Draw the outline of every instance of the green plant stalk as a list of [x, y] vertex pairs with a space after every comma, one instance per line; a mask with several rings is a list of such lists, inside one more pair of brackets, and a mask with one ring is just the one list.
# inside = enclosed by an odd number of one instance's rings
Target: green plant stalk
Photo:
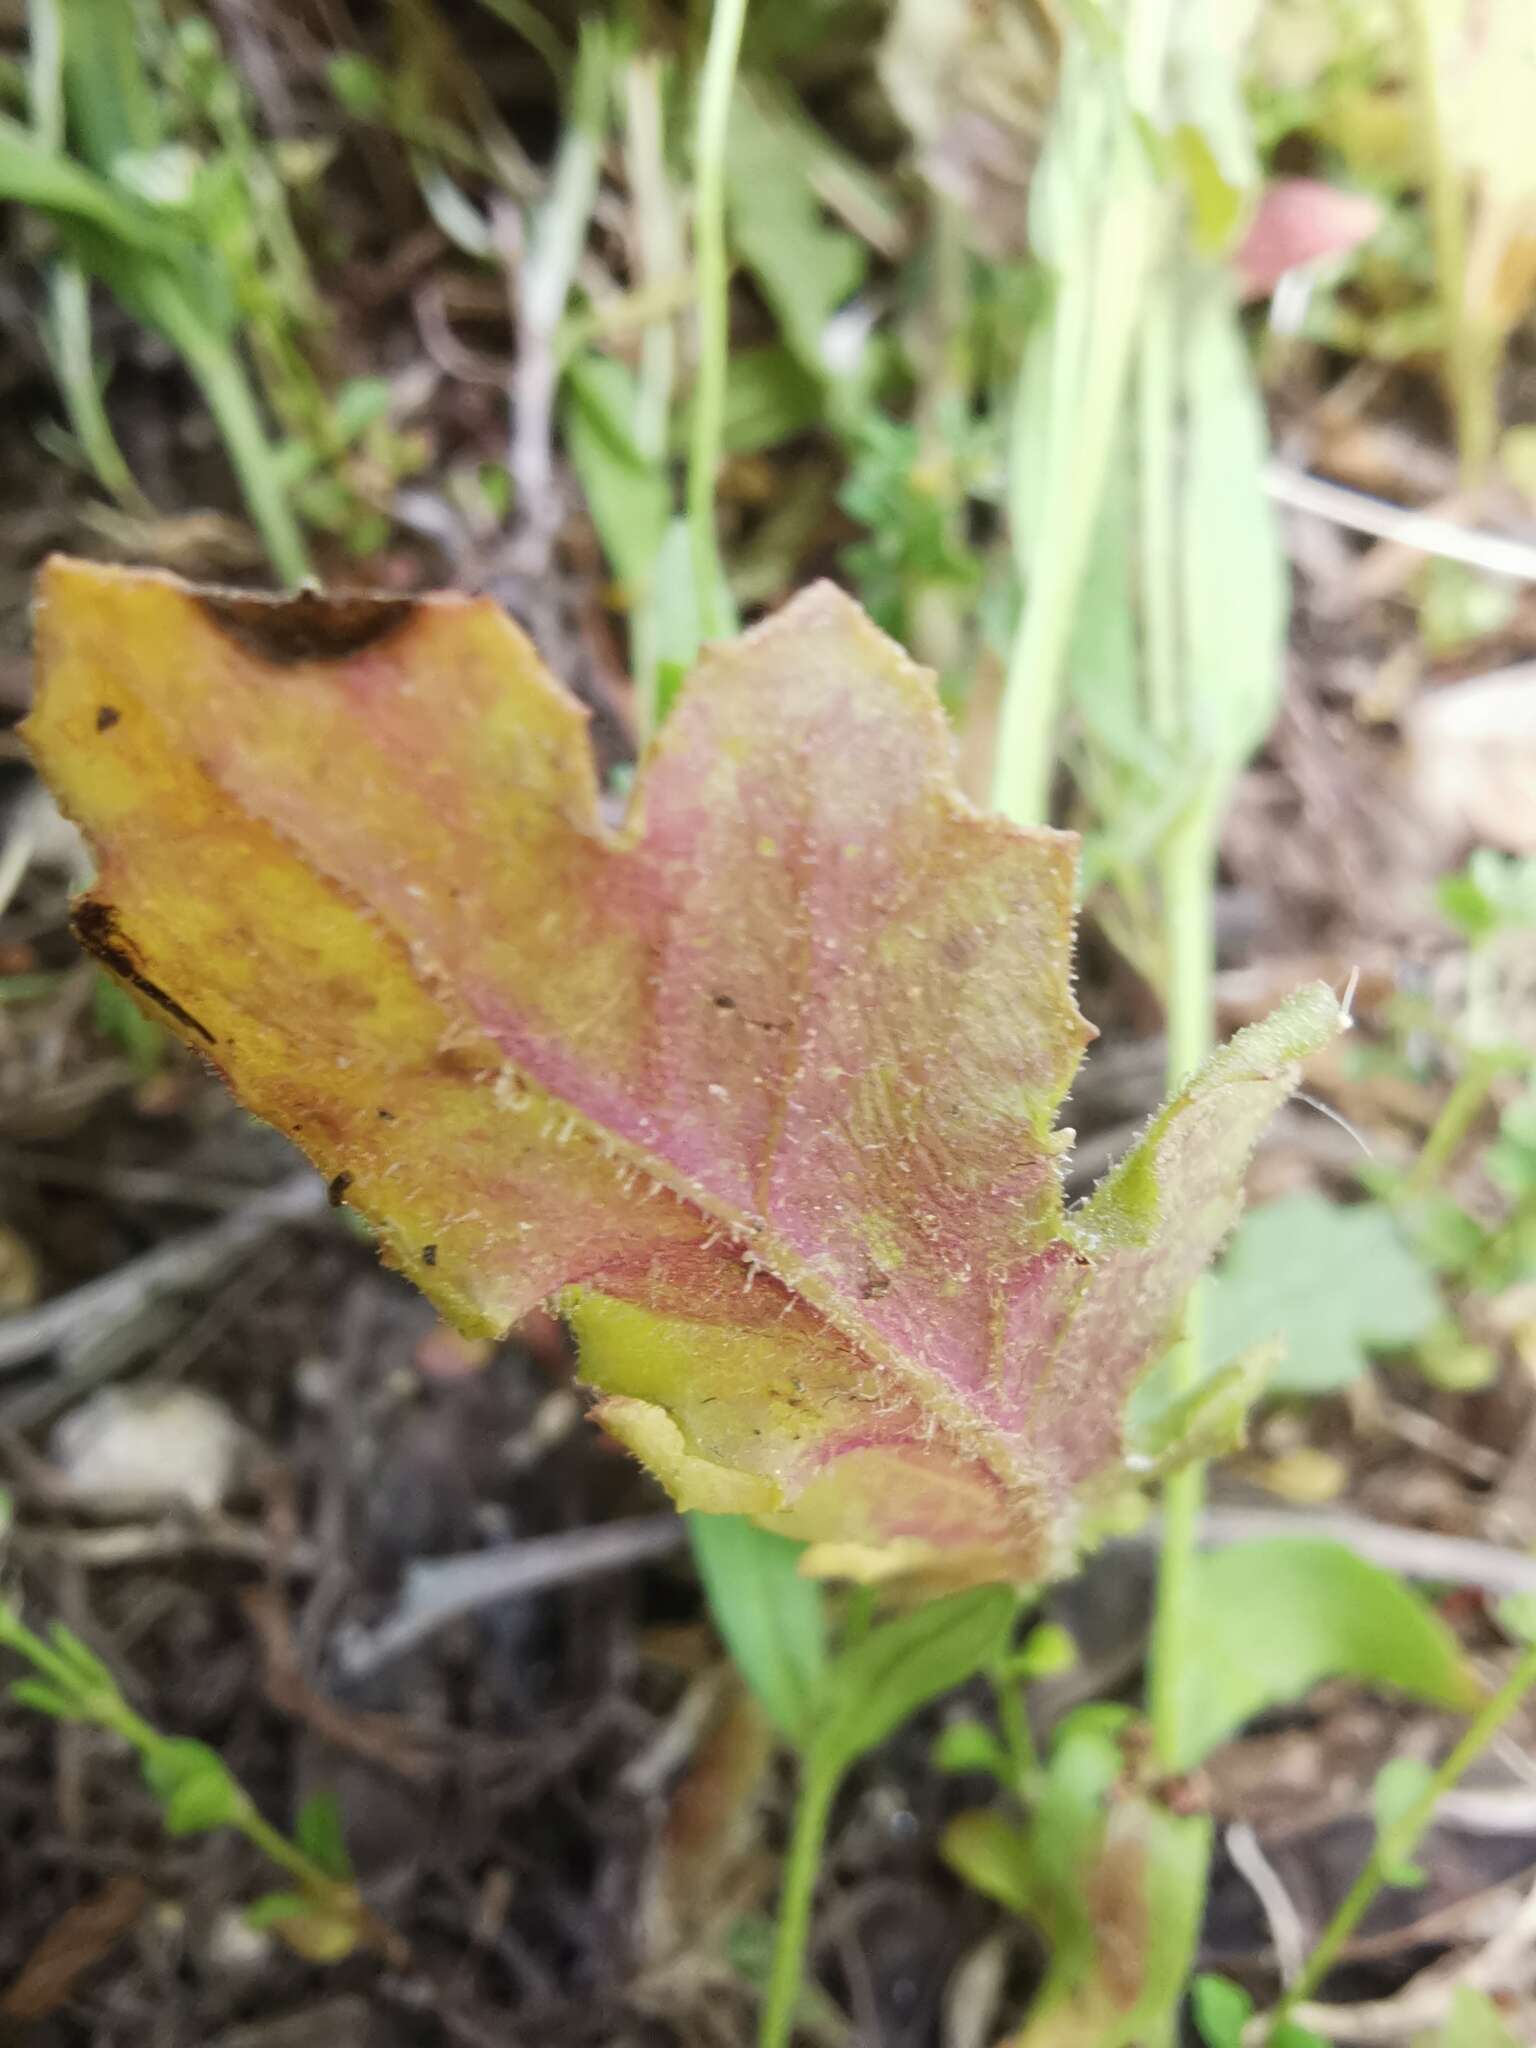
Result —
[[[1107, 171], [1108, 195], [1085, 267], [1068, 269], [1056, 311], [1051, 381], [1053, 399], [1046, 480], [1027, 478], [1017, 456], [1010, 466], [1009, 511], [1017, 547], [1030, 526], [1026, 493], [1041, 489], [1052, 516], [1035, 560], [1019, 563], [1027, 579], [1027, 599], [1011, 649], [994, 772], [993, 805], [1018, 823], [1047, 822], [1065, 666], [1080, 594], [1102, 499], [1166, 198], [1150, 166], [1142, 134], [1130, 129]], [[1124, 24], [1125, 87], [1136, 115], [1156, 127], [1161, 120], [1175, 0], [1128, 0]], [[1022, 419], [1032, 365], [1028, 353], [1019, 378], [1019, 415]]]
[[716, 485], [722, 452], [728, 354], [729, 271], [725, 229], [725, 170], [726, 136], [736, 69], [745, 21], [747, 0], [715, 0], [700, 87], [695, 155], [695, 208], [694, 231], [698, 338], [696, 383], [687, 466], [687, 512], [700, 639], [718, 638], [730, 629], [721, 598], [722, 575], [716, 529]]
[[1020, 1681], [1003, 1673], [993, 1673], [992, 1684], [1000, 1729], [1011, 1766], [1013, 1779], [1012, 1790], [1021, 1801], [1025, 1800], [1040, 1771], [1040, 1759], [1024, 1703]]
[[148, 500], [138, 485], [119, 446], [105, 408], [92, 354], [89, 284], [84, 268], [67, 256], [55, 262], [48, 276], [49, 311], [48, 338], [54, 358], [55, 372], [75, 434], [99, 482], [126, 508], [141, 515], [152, 511]]
[[156, 293], [157, 321], [183, 356], [199, 384], [224, 441], [255, 524], [279, 579], [287, 585], [301, 585], [313, 575], [310, 557], [243, 369], [232, 348], [206, 326], [181, 293], [167, 282], [165, 290]]
[[841, 1780], [841, 1770], [819, 1762], [812, 1751], [801, 1759], [792, 1833], [784, 1865], [769, 1977], [759, 2023], [758, 2048], [790, 2048], [801, 1990], [814, 1893], [832, 1803]]
[[[165, 1745], [166, 1738], [127, 1705], [120, 1694], [98, 1685], [87, 1700], [81, 1692], [80, 1674], [71, 1661], [25, 1624], [15, 1612], [0, 1603], [0, 1643], [9, 1646], [51, 1681], [65, 1697], [79, 1699], [79, 1717], [119, 1736], [146, 1760]], [[244, 1791], [240, 1792], [240, 1809], [230, 1824], [275, 1864], [299, 1881], [305, 1890], [320, 1900], [356, 1911], [356, 1888], [331, 1877], [262, 1817]]]
[[1405, 1191], [1410, 1196], [1426, 1194], [1433, 1188], [1472, 1129], [1505, 1063], [1495, 1057], [1473, 1053], [1467, 1066], [1446, 1097], [1407, 1180]]
[[1271, 2030], [1279, 2026], [1302, 2000], [1309, 1998], [1331, 1968], [1386, 1880], [1386, 1873], [1407, 1861], [1442, 1796], [1451, 1790], [1513, 1714], [1536, 1681], [1536, 1647], [1526, 1649], [1505, 1684], [1488, 1699], [1410, 1807], [1379, 1836], [1373, 1852], [1271, 2017]]
[[[1177, 1089], [1208, 1054], [1214, 1041], [1214, 958], [1216, 809], [1204, 799], [1170, 830], [1159, 861], [1168, 957], [1167, 1018], [1167, 1076], [1170, 1089]], [[1149, 1676], [1149, 1707], [1158, 1756], [1166, 1768], [1177, 1769], [1182, 1764], [1179, 1710], [1187, 1668], [1199, 1523], [1205, 1495], [1205, 1467], [1197, 1460], [1169, 1477], [1164, 1487], [1163, 1524]], [[1202, 1370], [1202, 1289], [1197, 1285], [1187, 1301], [1184, 1333], [1170, 1357], [1171, 1390], [1180, 1395], [1198, 1386]]]

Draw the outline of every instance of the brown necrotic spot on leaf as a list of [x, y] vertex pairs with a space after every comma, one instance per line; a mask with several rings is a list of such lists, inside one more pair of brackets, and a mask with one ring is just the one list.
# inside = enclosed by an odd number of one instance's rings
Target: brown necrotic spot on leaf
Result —
[[112, 906], [95, 898], [85, 898], [75, 907], [71, 925], [77, 940], [107, 968], [176, 1021], [211, 1045], [218, 1043], [213, 1033], [194, 1015], [145, 975], [118, 924]]
[[285, 667], [307, 662], [337, 662], [359, 654], [398, 632], [417, 612], [415, 600], [356, 593], [331, 595], [307, 590], [287, 599], [240, 592], [200, 592], [196, 602], [219, 629], [255, 657]]
[[117, 708], [107, 703], [98, 707], [95, 718], [95, 728], [98, 733], [105, 733], [118, 723], [121, 715]]

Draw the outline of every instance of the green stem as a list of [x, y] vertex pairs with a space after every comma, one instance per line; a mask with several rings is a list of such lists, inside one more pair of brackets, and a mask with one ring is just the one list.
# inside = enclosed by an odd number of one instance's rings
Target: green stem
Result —
[[1298, 1975], [1278, 2005], [1271, 2021], [1272, 2029], [1284, 2021], [1298, 2003], [1310, 1996], [1332, 1967], [1386, 1879], [1386, 1873], [1407, 1861], [1442, 1796], [1456, 1784], [1513, 1714], [1536, 1680], [1536, 1648], [1535, 1644], [1524, 1652], [1506, 1683], [1489, 1698], [1411, 1806], [1379, 1836], [1375, 1848]]
[[1136, 383], [1141, 620], [1148, 723], [1154, 736], [1166, 746], [1176, 746], [1181, 722], [1179, 698], [1179, 584], [1175, 509], [1178, 489], [1176, 439], [1178, 390], [1174, 293], [1168, 285], [1147, 294], [1139, 343]]
[[1427, 1194], [1436, 1184], [1474, 1125], [1501, 1070], [1502, 1062], [1473, 1054], [1467, 1067], [1449, 1091], [1408, 1178], [1405, 1192], [1411, 1196]]
[[1407, 65], [1422, 146], [1434, 259], [1435, 284], [1446, 329], [1446, 371], [1455, 416], [1463, 483], [1475, 484], [1491, 452], [1485, 418], [1488, 408], [1479, 391], [1478, 366], [1466, 306], [1466, 204], [1453, 153], [1448, 146], [1440, 84], [1441, 58], [1437, 50], [1429, 0], [1400, 0]]
[[811, 1757], [802, 1760], [793, 1829], [783, 1872], [771, 1968], [759, 2025], [758, 2048], [790, 2048], [801, 1991], [813, 1898], [831, 1806], [842, 1774]]
[[1020, 1681], [1003, 1674], [993, 1674], [992, 1682], [1000, 1729], [1012, 1768], [1015, 1794], [1022, 1802], [1040, 1774], [1040, 1757], [1029, 1722]]
[[[1202, 800], [1169, 833], [1159, 858], [1169, 962], [1167, 998], [1167, 1072], [1170, 1089], [1180, 1088], [1211, 1050], [1214, 1036], [1214, 938], [1216, 819], [1214, 808]], [[1171, 1476], [1164, 1487], [1164, 1521], [1149, 1677], [1149, 1706], [1158, 1755], [1167, 1769], [1182, 1768], [1180, 1708], [1188, 1668], [1198, 1531], [1205, 1490], [1205, 1467], [1197, 1461]], [[1172, 1392], [1185, 1393], [1198, 1384], [1202, 1369], [1202, 1299], [1198, 1285], [1186, 1305], [1185, 1333], [1168, 1360]]]
[[728, 354], [729, 271], [725, 229], [725, 162], [728, 121], [748, 0], [715, 0], [700, 87], [695, 159], [695, 254], [698, 354], [687, 472], [687, 509], [700, 639], [717, 638], [730, 629], [722, 596], [723, 578], [716, 535], [715, 492], [722, 451]]
[[232, 348], [205, 323], [172, 279], [160, 275], [157, 267], [148, 265], [141, 289], [145, 310], [183, 356], [203, 392], [221, 434], [250, 511], [279, 579], [290, 586], [304, 583], [312, 574], [310, 559], [243, 368]]
[[[648, 56], [631, 63], [626, 81], [627, 161], [637, 220], [642, 294], [681, 277], [683, 266], [676, 205], [666, 168], [661, 60]], [[665, 475], [668, 438], [676, 376], [675, 306], [649, 321], [643, 331], [634, 427], [636, 445]], [[631, 618], [631, 647], [636, 691], [637, 737], [642, 745], [656, 731], [660, 714], [659, 670], [660, 654], [656, 568], [654, 561], [642, 591], [635, 593]]]

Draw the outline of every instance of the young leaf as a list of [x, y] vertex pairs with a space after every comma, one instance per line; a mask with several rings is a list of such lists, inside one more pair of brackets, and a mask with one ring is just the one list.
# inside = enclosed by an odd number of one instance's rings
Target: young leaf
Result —
[[294, 1839], [298, 1847], [323, 1874], [339, 1882], [346, 1883], [352, 1881], [353, 1871], [347, 1847], [339, 1800], [333, 1792], [326, 1790], [311, 1794], [301, 1806], [294, 1826]]
[[1077, 1647], [1070, 1633], [1057, 1623], [1045, 1622], [1032, 1629], [1021, 1646], [1004, 1661], [1003, 1674], [1009, 1678], [1026, 1681], [1058, 1675], [1075, 1667], [1078, 1661]]
[[161, 1804], [165, 1824], [170, 1834], [178, 1836], [239, 1824], [249, 1809], [249, 1800], [220, 1757], [210, 1746], [188, 1738], [158, 1740], [142, 1759], [146, 1782]]
[[937, 1769], [954, 1774], [983, 1774], [992, 1776], [1001, 1784], [1007, 1785], [1013, 1775], [1013, 1766], [1007, 1750], [994, 1733], [982, 1723], [969, 1717], [948, 1723], [943, 1729], [932, 1749], [932, 1761]]
[[590, 352], [574, 357], [566, 367], [563, 424], [566, 446], [610, 564], [632, 600], [645, 592], [653, 574], [671, 512], [671, 495], [665, 466], [646, 455], [635, 438], [636, 389], [633, 375], [616, 360]]
[[813, 1702], [826, 1665], [826, 1632], [822, 1588], [798, 1570], [804, 1546], [760, 1528], [738, 1516], [690, 1515], [689, 1533], [713, 1617], [736, 1666], [780, 1732], [792, 1743], [803, 1744], [811, 1731]]
[[[1372, 1809], [1379, 1842], [1413, 1809], [1426, 1792], [1433, 1775], [1428, 1765], [1416, 1758], [1398, 1757], [1388, 1761], [1379, 1772], [1372, 1787]], [[1422, 1869], [1404, 1859], [1383, 1870], [1384, 1882], [1407, 1889], [1421, 1886], [1425, 1881]]]
[[23, 1678], [11, 1682], [7, 1688], [7, 1695], [15, 1704], [28, 1707], [51, 1718], [68, 1721], [80, 1718], [80, 1704], [77, 1698], [42, 1680]]
[[1205, 2048], [1242, 2048], [1243, 2029], [1254, 2011], [1253, 1998], [1242, 1986], [1212, 1974], [1202, 1974], [1195, 1979], [1190, 1996], [1194, 2020]]
[[1478, 1989], [1462, 1984], [1454, 1992], [1450, 2009], [1441, 2030], [1423, 2044], [1423, 2048], [1519, 2048], [1516, 2038], [1504, 2021], [1492, 1999]]
[[970, 1810], [955, 1817], [945, 1828], [941, 1847], [943, 1858], [950, 1868], [975, 1890], [1021, 1918], [1036, 1918], [1039, 1907], [1038, 1885], [1033, 1870], [1030, 1839], [1025, 1832], [993, 1808]]
[[996, 1661], [1004, 1647], [1018, 1610], [1015, 1595], [1004, 1587], [982, 1587], [929, 1601], [918, 1609], [882, 1623], [836, 1658], [824, 1676], [814, 1708], [813, 1755], [823, 1764], [838, 1772], [877, 1746], [918, 1709]]
[[1201, 1820], [1176, 1815], [1132, 1784], [1122, 1743], [1130, 1722], [1124, 1710], [1099, 1706], [1077, 1711], [1061, 1725], [1028, 1823], [1016, 1830], [988, 1815], [963, 1815], [945, 1832], [944, 1855], [960, 1874], [1037, 1924], [1050, 1949], [1050, 1964], [1026, 2024], [1009, 2048], [1064, 2048], [1067, 2042], [1122, 2048], [1148, 2037], [1159, 2015], [1173, 2010], [1188, 1979], [1204, 1900], [1209, 1828]]
[[1269, 1391], [1319, 1393], [1345, 1386], [1367, 1369], [1369, 1348], [1409, 1344], [1424, 1335], [1442, 1311], [1431, 1277], [1402, 1240], [1389, 1209], [1373, 1202], [1344, 1207], [1316, 1195], [1299, 1193], [1254, 1210], [1244, 1221], [1208, 1295], [1208, 1343], [1213, 1359], [1224, 1360], [1267, 1339], [1284, 1336], [1286, 1351], [1267, 1376]]
[[753, 632], [707, 652], [640, 772], [625, 830], [604, 827], [581, 712], [489, 600], [199, 594], [166, 577], [56, 561], [45, 574], [39, 629], [44, 680], [30, 738], [57, 794], [93, 839], [101, 877], [76, 926], [106, 968], [224, 1071], [245, 1104], [295, 1137], [378, 1232], [390, 1256], [466, 1331], [489, 1335], [570, 1282], [585, 1377], [608, 1395], [597, 1414], [689, 1507], [749, 1513], [814, 1544], [811, 1566], [869, 1573], [941, 1565], [950, 1582], [1039, 1577], [1070, 1561], [1088, 1496], [1119, 1468], [1124, 1392], [1172, 1330], [1184, 1292], [1233, 1222], [1251, 1146], [1339, 1015], [1327, 989], [1308, 990], [1214, 1056], [1085, 1205], [1066, 1210], [1054, 1117], [1088, 1034], [1071, 998], [1072, 841], [977, 815], [955, 791], [948, 735], [932, 684], [837, 590], [817, 585]]
[[1330, 1541], [1298, 1538], [1241, 1544], [1199, 1558], [1191, 1607], [1194, 1622], [1179, 1718], [1182, 1734], [1177, 1768], [1189, 1769], [1255, 1715], [1282, 1702], [1299, 1699], [1325, 1676], [1347, 1676], [1394, 1689], [1451, 1709], [1468, 1712], [1480, 1699], [1479, 1687], [1454, 1637], [1421, 1597], [1392, 1575]]

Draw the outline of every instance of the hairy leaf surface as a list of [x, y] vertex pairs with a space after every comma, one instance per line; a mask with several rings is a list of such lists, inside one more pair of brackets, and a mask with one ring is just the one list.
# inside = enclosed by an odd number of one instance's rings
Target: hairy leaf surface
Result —
[[1247, 1154], [1308, 1052], [1338, 1028], [1333, 997], [1310, 989], [1215, 1056], [1085, 1205], [1064, 1207], [1055, 1116], [1089, 1036], [1069, 987], [1075, 841], [976, 814], [957, 792], [933, 683], [830, 585], [808, 589], [764, 625], [704, 655], [642, 769], [623, 829], [604, 825], [582, 711], [488, 599], [268, 598], [194, 590], [161, 575], [58, 561], [46, 571], [38, 624], [44, 681], [29, 737], [58, 796], [93, 841], [101, 873], [76, 928], [107, 969], [218, 1067], [247, 1106], [295, 1138], [380, 1234], [389, 1256], [465, 1329], [494, 1332], [564, 1288], [603, 1420], [689, 1507], [749, 1513], [812, 1544], [811, 1568], [865, 1571], [937, 1566], [953, 1580], [1040, 1574], [1069, 1558], [1083, 1507], [1119, 1468], [1125, 1390], [1168, 1337], [1182, 1294], [1234, 1220]]

